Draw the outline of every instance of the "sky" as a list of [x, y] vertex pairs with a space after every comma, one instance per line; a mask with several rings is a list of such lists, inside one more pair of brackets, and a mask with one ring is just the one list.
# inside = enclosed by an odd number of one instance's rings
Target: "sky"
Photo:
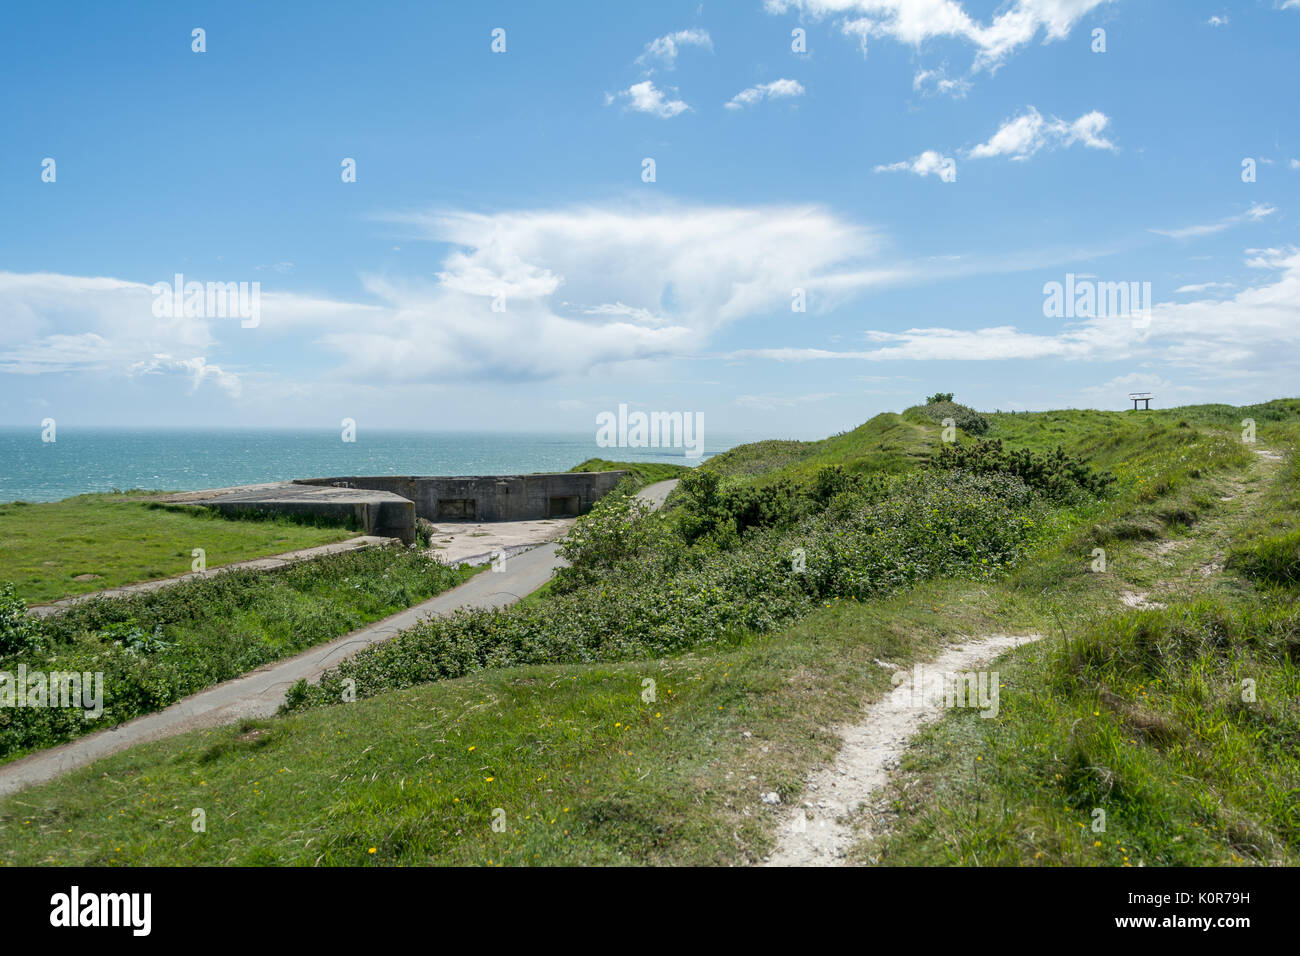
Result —
[[[360, 427], [584, 432], [617, 407], [703, 415], [710, 432], [820, 438], [946, 390], [979, 409], [1127, 408], [1129, 391], [1151, 391], [1155, 407], [1204, 402], [1247, 403], [1295, 394], [1300, 343], [1300, 0], [751, 0], [637, 3], [226, 3], [8, 4], [0, 42], [0, 425], [223, 427]], [[185, 283], [246, 283], [245, 316], [227, 314], [201, 295], [179, 311], [170, 290], [178, 273]], [[1050, 307], [1052, 282], [1069, 289], [1070, 309]], [[1074, 296], [1101, 289], [1093, 309]]]

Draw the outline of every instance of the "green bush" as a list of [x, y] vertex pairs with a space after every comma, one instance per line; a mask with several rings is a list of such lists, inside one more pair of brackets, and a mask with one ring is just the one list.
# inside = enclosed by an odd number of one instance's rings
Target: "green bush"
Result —
[[951, 419], [956, 427], [969, 434], [978, 436], [986, 434], [991, 426], [988, 419], [971, 408], [953, 401], [951, 393], [939, 393], [929, 398], [924, 406], [917, 407], [916, 411], [926, 418], [938, 424], [943, 424], [945, 420]]
[[[841, 507], [804, 515], [790, 526], [755, 527], [727, 548], [716, 547], [713, 533], [733, 520], [715, 481], [705, 479], [688, 488], [698, 510], [675, 530], [671, 515], [638, 516], [633, 500], [621, 496], [578, 523], [576, 544], [566, 541], [561, 547], [577, 561], [577, 573], [566, 572], [547, 600], [502, 610], [466, 612], [425, 622], [385, 643], [371, 647], [324, 675], [319, 685], [294, 694], [294, 706], [323, 705], [341, 700], [344, 679], [355, 680], [358, 697], [486, 669], [519, 665], [647, 658], [733, 642], [751, 633], [770, 632], [829, 599], [867, 599], [937, 575], [988, 578], [1020, 560], [1034, 527], [1034, 496], [1022, 482], [1006, 476], [924, 472], [897, 479], [880, 496], [835, 492]], [[595, 527], [611, 528], [616, 541], [607, 547], [592, 540]], [[709, 533], [699, 533], [700, 514], [718, 518]]]
[[1005, 450], [1000, 439], [963, 443], [945, 443], [931, 460], [932, 467], [942, 470], [962, 470], [976, 475], [1001, 474], [1015, 477], [1031, 488], [1053, 499], [1068, 500], [1078, 497], [1080, 492], [1100, 496], [1116, 479], [1110, 473], [1094, 471], [1081, 457], [1068, 456], [1059, 445], [1052, 453], [1041, 455], [1027, 449]]
[[39, 647], [42, 633], [39, 620], [28, 616], [26, 603], [17, 597], [14, 585], [10, 582], [2, 582], [0, 586], [0, 658]]

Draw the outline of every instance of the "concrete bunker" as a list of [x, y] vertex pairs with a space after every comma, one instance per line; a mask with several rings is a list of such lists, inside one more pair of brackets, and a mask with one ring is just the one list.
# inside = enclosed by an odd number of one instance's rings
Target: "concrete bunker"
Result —
[[628, 473], [623, 471], [604, 471], [492, 476], [337, 476], [296, 480], [298, 485], [340, 487], [361, 491], [386, 492], [413, 502], [415, 516], [436, 522], [483, 522], [532, 520], [578, 516], [587, 513], [597, 501], [615, 487]]

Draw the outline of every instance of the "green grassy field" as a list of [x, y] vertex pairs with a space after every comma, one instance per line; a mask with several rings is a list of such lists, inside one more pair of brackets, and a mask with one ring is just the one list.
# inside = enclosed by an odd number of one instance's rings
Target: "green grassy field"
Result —
[[[1028, 553], [1011, 569], [988, 576], [926, 579], [866, 600], [825, 600], [778, 628], [733, 633], [724, 641], [624, 662], [492, 667], [253, 724], [205, 731], [142, 747], [0, 801], [0, 859], [7, 863], [212, 863], [549, 865], [587, 863], [743, 863], [761, 860], [774, 846], [777, 811], [760, 797], [775, 790], [787, 805], [801, 794], [806, 773], [832, 756], [839, 742], [831, 730], [891, 686], [876, 658], [907, 666], [968, 635], [1036, 632], [1046, 639], [1002, 658], [1002, 712], [992, 721], [957, 710], [917, 737], [889, 799], [894, 818], [884, 830], [863, 831], [853, 862], [1151, 865], [1297, 863], [1300, 726], [1295, 589], [1284, 583], [1297, 562], [1299, 401], [1242, 409], [1206, 406], [1146, 414], [1088, 412], [989, 415], [989, 437], [1043, 452], [1059, 444], [1117, 475], [1109, 494], [1039, 511]], [[757, 488], [834, 463], [862, 475], [911, 471], [939, 441], [939, 426], [910, 411], [821, 442], [747, 445], [704, 465]], [[691, 560], [732, 562], [738, 552], [707, 546]], [[1257, 419], [1258, 446], [1240, 442], [1242, 417]], [[190, 830], [192, 809], [206, 809], [207, 832]], [[528, 603], [535, 611], [564, 596], [550, 591]], [[1256, 681], [1256, 704], [1240, 699], [1246, 678]], [[1106, 833], [1091, 830], [1098, 808], [1106, 812]], [[1106, 572], [1094, 571], [1097, 547], [1106, 550]], [[1166, 609], [1131, 610], [1126, 599]]]
[[338, 526], [315, 526], [283, 520], [230, 520], [205, 509], [162, 506], [135, 500], [127, 494], [90, 494], [48, 503], [0, 503], [0, 581], [11, 581], [29, 605], [133, 583], [190, 573], [193, 548], [204, 548], [208, 568], [343, 540], [361, 532]]

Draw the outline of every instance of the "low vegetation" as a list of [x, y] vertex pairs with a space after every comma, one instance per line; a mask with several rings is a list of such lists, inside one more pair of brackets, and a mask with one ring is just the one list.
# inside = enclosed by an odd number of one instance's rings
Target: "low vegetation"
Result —
[[138, 582], [176, 576], [191, 572], [194, 548], [203, 548], [208, 568], [344, 540], [361, 532], [352, 527], [335, 524], [314, 525], [285, 518], [254, 520], [225, 518], [210, 509], [137, 500], [140, 494], [88, 494], [50, 503], [0, 502], [0, 581], [11, 581], [24, 601], [34, 604]]
[[687, 466], [668, 463], [642, 462], [621, 462], [595, 458], [591, 458], [571, 468], [572, 472], [628, 471], [632, 489], [637, 489], [656, 482], [678, 478], [692, 470]]
[[[1299, 628], [1290, 537], [1297, 532], [1295, 441], [1300, 432], [1300, 402], [1288, 400], [1245, 408], [1201, 406], [1158, 412], [989, 413], [984, 436], [958, 427], [958, 446], [945, 453], [941, 424], [912, 409], [819, 442], [761, 442], [714, 457], [683, 479], [672, 508], [651, 516], [621, 491], [576, 525], [563, 547], [572, 565], [537, 596], [507, 612], [465, 614], [421, 626], [329, 673], [319, 688], [294, 688], [291, 713], [273, 720], [193, 733], [117, 756], [0, 802], [0, 860], [10, 863], [468, 864], [730, 863], [759, 861], [773, 848], [777, 811], [759, 796], [775, 791], [784, 805], [801, 798], [806, 772], [835, 753], [834, 730], [890, 688], [887, 661], [905, 668], [969, 634], [1042, 632], [1046, 637], [997, 661], [1003, 687], [997, 719], [957, 709], [921, 735], [873, 818], [883, 822], [852, 853], [856, 862], [1078, 864], [1297, 863]], [[189, 831], [188, 807], [208, 807], [208, 832]], [[1256, 420], [1260, 445], [1242, 443], [1242, 418]], [[357, 703], [341, 703], [346, 679], [355, 680]], [[102, 813], [108, 785], [122, 812]]]
[[29, 617], [9, 587], [0, 587], [0, 671], [103, 673], [103, 712], [88, 720], [80, 709], [61, 707], [0, 707], [0, 761], [162, 709], [188, 695], [333, 638], [438, 594], [474, 573], [465, 567], [450, 568], [412, 549], [389, 547], [345, 552], [270, 571], [235, 570], [128, 597], [96, 600], [74, 605], [64, 613], [40, 620]]

